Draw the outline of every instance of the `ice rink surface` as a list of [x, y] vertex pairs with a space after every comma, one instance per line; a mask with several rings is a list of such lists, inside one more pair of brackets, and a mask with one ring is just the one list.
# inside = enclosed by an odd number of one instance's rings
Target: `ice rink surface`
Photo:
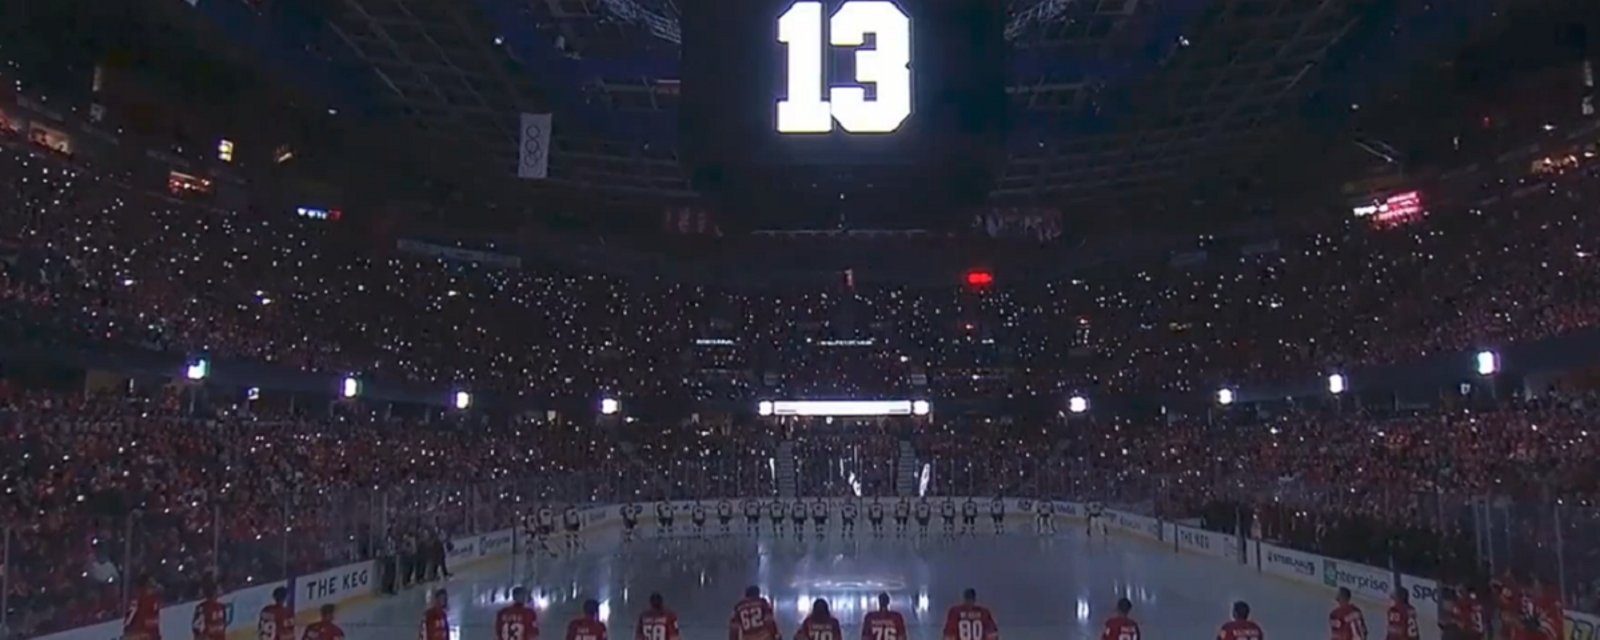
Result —
[[[1213, 637], [1235, 600], [1247, 600], [1271, 639], [1304, 640], [1326, 637], [1326, 616], [1332, 604], [1324, 593], [1267, 576], [1220, 559], [1177, 553], [1160, 544], [1121, 538], [1087, 537], [1081, 526], [1063, 525], [1054, 536], [1025, 532], [895, 537], [892, 531], [881, 540], [862, 530], [849, 539], [834, 531], [822, 538], [773, 537], [763, 522], [761, 536], [749, 537], [738, 524], [730, 537], [658, 539], [648, 527], [633, 542], [620, 542], [616, 533], [590, 542], [586, 548], [561, 558], [529, 554], [466, 570], [438, 585], [449, 589], [453, 640], [490, 640], [494, 613], [508, 601], [511, 586], [527, 585], [536, 596], [544, 638], [558, 640], [586, 597], [600, 600], [614, 639], [632, 640], [634, 621], [652, 592], [660, 592], [679, 616], [685, 640], [724, 640], [731, 608], [747, 585], [757, 585], [776, 605], [781, 631], [789, 638], [813, 598], [827, 597], [849, 638], [857, 637], [860, 619], [878, 592], [887, 591], [907, 618], [913, 640], [937, 639], [945, 610], [970, 586], [993, 611], [1005, 640], [1095, 640], [1119, 595], [1128, 596], [1147, 639]], [[390, 640], [416, 637], [425, 591], [415, 588], [399, 596], [352, 606], [339, 617], [351, 640]], [[1382, 606], [1360, 602], [1373, 632], [1382, 633]]]

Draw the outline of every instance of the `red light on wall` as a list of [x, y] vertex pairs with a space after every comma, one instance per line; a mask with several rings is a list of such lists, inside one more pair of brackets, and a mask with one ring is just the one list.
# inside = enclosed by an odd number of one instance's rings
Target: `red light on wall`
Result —
[[994, 281], [992, 273], [982, 270], [974, 270], [966, 273], [965, 277], [965, 281], [967, 285], [975, 287], [986, 287], [992, 285]]

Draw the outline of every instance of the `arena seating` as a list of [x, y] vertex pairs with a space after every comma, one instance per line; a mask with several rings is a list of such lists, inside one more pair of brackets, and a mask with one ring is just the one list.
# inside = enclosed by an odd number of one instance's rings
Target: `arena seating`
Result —
[[[206, 354], [310, 371], [363, 373], [376, 379], [544, 398], [616, 393], [638, 398], [747, 401], [760, 394], [863, 397], [924, 391], [939, 398], [1057, 395], [1067, 391], [1204, 393], [1218, 384], [1267, 383], [1336, 367], [1403, 362], [1426, 355], [1561, 336], [1600, 325], [1593, 203], [1600, 193], [1595, 166], [1578, 163], [1560, 174], [1479, 172], [1430, 219], [1382, 234], [1353, 219], [1324, 223], [1261, 252], [1182, 268], [1161, 264], [1106, 267], [1074, 280], [971, 290], [886, 287], [753, 293], [581, 273], [545, 264], [493, 270], [397, 252], [295, 217], [221, 206], [134, 184], [82, 161], [0, 139], [0, 326], [5, 342], [111, 353]], [[208, 573], [229, 588], [418, 545], [461, 531], [512, 525], [532, 504], [773, 494], [777, 445], [792, 442], [801, 493], [889, 495], [900, 441], [911, 442], [937, 493], [1087, 498], [1261, 536], [1342, 558], [1464, 581], [1490, 562], [1561, 582], [1571, 607], [1600, 611], [1599, 438], [1591, 436], [1596, 398], [1577, 393], [1481, 406], [1375, 411], [1344, 405], [1257, 415], [1172, 415], [1160, 420], [1106, 416], [1049, 424], [1012, 417], [950, 416], [908, 426], [768, 425], [735, 418], [608, 426], [514, 415], [399, 416], [364, 406], [190, 410], [178, 388], [133, 396], [52, 391], [8, 378], [0, 424], [0, 474], [9, 634], [21, 637], [119, 616], [131, 577], [151, 574], [171, 600], [193, 596]], [[823, 351], [806, 345], [864, 336], [875, 342]], [[694, 346], [704, 338], [734, 340], [730, 354]]]

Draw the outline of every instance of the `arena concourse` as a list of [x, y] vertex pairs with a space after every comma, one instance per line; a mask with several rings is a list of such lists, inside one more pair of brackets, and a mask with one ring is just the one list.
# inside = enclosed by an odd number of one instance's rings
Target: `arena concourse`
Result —
[[[375, 170], [380, 156], [433, 138], [387, 137], [399, 105], [343, 113], [197, 35], [192, 47], [151, 48], [158, 20], [79, 46], [41, 36], [80, 24], [27, 2], [0, 37], [0, 446], [0, 639], [91, 640], [522, 640], [634, 634], [634, 640], [839, 640], [839, 632], [874, 640], [1140, 640], [1147, 638], [1398, 640], [1596, 640], [1600, 635], [1600, 136], [1590, 62], [1562, 67], [1569, 94], [1496, 85], [1482, 101], [1447, 109], [1467, 134], [1389, 146], [1361, 121], [1339, 120], [1340, 143], [1364, 168], [1289, 180], [1282, 190], [1215, 196], [1234, 176], [1174, 189], [1172, 209], [1211, 223], [1081, 221], [1044, 189], [1019, 199], [1000, 181], [938, 230], [832, 228], [752, 232], [730, 219], [731, 177], [699, 167], [661, 203], [595, 177], [588, 120], [552, 144], [550, 185], [523, 192], [418, 158]], [[541, 6], [529, 25], [487, 0], [436, 21], [503, 48], [566, 28], [556, 63], [578, 67], [618, 45], [597, 32], [676, 34], [662, 2], [617, 0], [597, 24]], [[362, 76], [398, 73], [366, 48], [386, 39], [406, 66], [428, 67], [408, 48], [456, 49], [455, 38], [363, 34], [351, 21], [383, 26], [377, 0], [353, 0], [327, 22], [360, 57]], [[173, 30], [279, 27], [287, 9], [254, 0], [190, 0], [155, 16], [201, 16]], [[1004, 17], [1008, 46], [1035, 52], [1083, 11], [1016, 1]], [[551, 112], [620, 107], [616, 85], [597, 79]], [[1162, 42], [1159, 68], [1197, 74], [1178, 50], [1207, 44], [1185, 34]], [[82, 24], [112, 24], [163, 3], [130, 0], [128, 14], [105, 8]], [[220, 106], [174, 99], [221, 85], [242, 93]], [[1014, 138], [1031, 125], [1019, 114], [1003, 154], [1013, 167], [1031, 161]], [[650, 144], [608, 159], [656, 171]], [[1133, 100], [1105, 78], [1086, 102]], [[294, 52], [347, 69], [340, 54], [298, 45]], [[1370, 102], [1387, 114], [1422, 108], [1396, 98]], [[643, 127], [672, 112], [658, 105], [628, 124]], [[872, 616], [882, 594], [903, 625]], [[523, 216], [528, 198], [563, 210]], [[449, 139], [466, 116], [439, 115]], [[1348, 165], [1305, 159], [1310, 173]], [[263, 128], [253, 139], [233, 117]]]

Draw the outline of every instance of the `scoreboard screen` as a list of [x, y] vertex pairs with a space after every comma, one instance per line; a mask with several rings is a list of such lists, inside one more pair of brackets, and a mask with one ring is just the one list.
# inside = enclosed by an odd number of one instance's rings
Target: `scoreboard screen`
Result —
[[696, 170], [698, 190], [713, 193], [736, 175], [748, 180], [793, 173], [794, 168], [843, 168], [853, 173], [926, 174], [958, 165], [970, 172], [1002, 147], [1006, 116], [1004, 10], [999, 0], [685, 0], [680, 3], [683, 25], [680, 146], [685, 162]]

